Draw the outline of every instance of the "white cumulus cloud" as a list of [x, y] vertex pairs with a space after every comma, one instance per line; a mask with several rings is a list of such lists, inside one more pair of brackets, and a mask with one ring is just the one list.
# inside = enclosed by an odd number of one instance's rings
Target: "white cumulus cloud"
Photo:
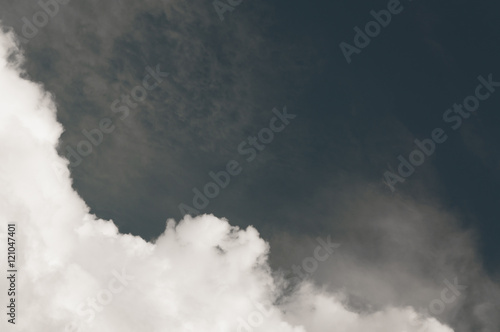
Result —
[[[304, 281], [292, 294], [284, 292], [284, 281], [274, 276], [268, 264], [269, 246], [254, 228], [241, 229], [231, 226], [227, 220], [208, 215], [195, 218], [186, 217], [178, 223], [168, 219], [164, 233], [152, 244], [138, 237], [120, 233], [112, 221], [102, 220], [89, 213], [89, 208], [72, 188], [66, 160], [58, 156], [56, 147], [63, 128], [56, 120], [56, 106], [51, 95], [39, 84], [29, 81], [22, 69], [22, 58], [12, 34], [0, 33], [0, 46], [0, 235], [2, 247], [6, 249], [7, 224], [15, 222], [18, 277], [16, 298], [17, 314], [15, 326], [9, 323], [4, 312], [0, 325], [2, 331], [32, 331], [43, 332], [66, 331], [182, 331], [245, 331], [322, 332], [328, 330], [348, 332], [448, 332], [452, 330], [433, 319], [419, 319], [412, 308], [387, 308], [375, 313], [359, 313], [347, 306], [342, 294], [332, 294]], [[9, 287], [6, 278], [1, 278], [0, 285], [2, 303], [5, 313], [5, 290]], [[6, 270], [3, 259], [1, 267]]]

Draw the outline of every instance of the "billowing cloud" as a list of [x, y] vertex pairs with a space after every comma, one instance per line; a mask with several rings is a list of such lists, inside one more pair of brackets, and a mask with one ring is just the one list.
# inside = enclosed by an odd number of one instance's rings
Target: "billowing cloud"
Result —
[[[383, 308], [375, 312], [362, 313], [349, 306], [342, 293], [331, 293], [304, 281], [290, 292], [285, 280], [273, 274], [268, 264], [269, 246], [254, 227], [243, 229], [231, 226], [227, 220], [208, 215], [195, 218], [186, 217], [178, 223], [169, 219], [164, 233], [151, 244], [138, 237], [119, 233], [113, 222], [99, 219], [89, 213], [89, 208], [72, 188], [70, 175], [66, 168], [68, 162], [57, 155], [56, 148], [63, 129], [56, 119], [56, 107], [50, 94], [40, 85], [27, 80], [22, 68], [22, 57], [11, 34], [0, 34], [0, 156], [0, 202], [1, 238], [6, 239], [8, 223], [16, 223], [17, 276], [16, 295], [17, 314], [15, 327], [8, 323], [4, 313], [0, 324], [2, 330], [51, 332], [58, 331], [244, 331], [321, 332], [332, 329], [348, 332], [376, 331], [411, 332], [448, 332], [452, 330], [431, 318], [418, 318], [413, 308]], [[0, 278], [0, 289], [5, 290], [9, 286], [6, 278]]]

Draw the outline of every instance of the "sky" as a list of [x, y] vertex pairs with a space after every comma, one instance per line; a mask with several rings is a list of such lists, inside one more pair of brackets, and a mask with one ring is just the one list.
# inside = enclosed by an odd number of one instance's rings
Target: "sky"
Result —
[[[100, 2], [3, 0], [0, 4], [0, 159], [0, 245], [8, 249], [9, 225], [15, 223], [17, 259], [16, 296], [6, 294], [11, 281], [0, 278], [0, 302], [16, 301], [15, 325], [3, 312], [2, 331], [175, 331], [269, 331], [318, 332], [332, 329], [349, 332], [374, 331], [407, 332], [500, 332], [500, 265], [497, 209], [500, 199], [500, 158], [498, 126], [500, 122], [499, 5], [491, 1], [350, 1], [319, 2], [239, 0], [204, 1], [162, 0]], [[7, 260], [0, 263], [8, 277]]]

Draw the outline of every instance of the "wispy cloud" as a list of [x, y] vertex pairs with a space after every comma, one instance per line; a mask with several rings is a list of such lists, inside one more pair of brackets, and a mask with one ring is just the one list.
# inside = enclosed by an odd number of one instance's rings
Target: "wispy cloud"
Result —
[[[61, 175], [54, 172], [52, 163], [68, 164], [55, 151], [63, 128], [56, 120], [56, 109], [51, 96], [41, 86], [20, 77], [19, 63], [7, 63], [8, 51], [15, 49], [11, 36], [0, 35], [0, 85], [5, 97], [0, 100], [0, 153], [8, 157], [0, 166], [2, 185], [0, 189], [2, 226], [13, 220], [19, 225], [18, 241], [23, 254], [19, 261], [22, 277], [19, 283], [19, 300], [23, 314], [15, 328], [20, 331], [31, 331], [35, 325], [38, 331], [59, 331], [79, 317], [82, 301], [97, 294], [102, 297], [110, 283], [110, 271], [126, 271], [135, 278], [120, 293], [120, 301], [103, 301], [110, 303], [87, 325], [82, 325], [82, 331], [136, 331], [140, 329], [182, 331], [186, 324], [198, 330], [216, 331], [221, 322], [227, 322], [227, 329], [234, 330], [238, 328], [237, 317], [246, 317], [255, 311], [255, 302], [274, 309], [262, 324], [254, 327], [256, 331], [320, 331], [339, 325], [343, 331], [361, 332], [370, 327], [380, 331], [398, 331], [401, 327], [413, 332], [450, 332], [449, 328], [430, 318], [410, 327], [416, 313], [410, 308], [387, 308], [368, 316], [354, 311], [344, 304], [341, 296], [321, 290], [305, 282], [298, 292], [286, 297], [284, 301], [276, 301], [282, 292], [282, 281], [273, 277], [268, 262], [269, 247], [254, 227], [242, 229], [232, 226], [226, 220], [207, 215], [196, 218], [185, 217], [181, 222], [168, 221], [164, 233], [151, 244], [138, 237], [119, 233], [112, 221], [101, 220], [90, 214], [87, 205], [72, 189], [69, 175], [60, 181]], [[226, 289], [221, 295], [217, 287], [223, 279], [226, 283]], [[5, 288], [7, 280], [1, 279], [0, 288]], [[4, 237], [6, 228], [1, 227], [0, 232]]]

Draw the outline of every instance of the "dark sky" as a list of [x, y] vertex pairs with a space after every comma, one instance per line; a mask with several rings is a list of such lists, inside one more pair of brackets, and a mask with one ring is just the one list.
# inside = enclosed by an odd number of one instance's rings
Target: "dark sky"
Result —
[[[443, 112], [474, 92], [480, 75], [500, 82], [499, 46], [500, 5], [492, 1], [402, 1], [403, 10], [348, 64], [339, 46], [342, 41], [353, 45], [354, 26], [362, 27], [371, 20], [370, 11], [386, 9], [388, 1], [244, 1], [220, 20], [210, 1], [154, 1], [75, 1], [60, 6], [59, 12], [25, 45], [28, 74], [52, 92], [59, 107], [58, 120], [66, 127], [60, 143], [60, 155], [86, 138], [81, 131], [97, 128], [101, 119], [110, 118], [116, 127], [72, 172], [74, 187], [98, 217], [113, 219], [121, 231], [152, 239], [164, 231], [166, 218], [182, 219], [178, 204], [192, 204], [193, 188], [201, 189], [210, 180], [209, 173], [224, 170], [229, 160], [237, 160], [243, 169], [202, 212], [228, 218], [233, 225], [255, 225], [265, 239], [278, 244], [284, 231], [291, 236], [331, 233], [351, 239], [360, 255], [368, 259], [376, 252], [374, 243], [383, 243], [377, 221], [394, 214], [411, 219], [416, 212], [403, 202], [449, 211], [458, 218], [461, 227], [474, 233], [481, 259], [492, 275], [500, 272], [498, 207], [500, 203], [499, 151], [500, 91], [494, 93], [455, 131], [443, 119]], [[415, 148], [414, 139], [427, 139], [435, 128], [442, 128], [449, 137], [404, 183], [398, 183], [393, 193], [383, 181], [384, 171], [398, 168], [400, 154], [407, 158]], [[297, 115], [251, 163], [238, 152], [238, 145], [270, 124], [274, 107], [281, 111], [285, 105], [289, 113]], [[123, 119], [111, 109], [112, 102], [142, 83], [148, 68], [157, 67], [170, 75]], [[22, 16], [31, 17], [39, 9], [34, 1], [4, 1], [0, 6], [4, 22], [22, 36]], [[432, 218], [422, 221], [432, 226]]]

